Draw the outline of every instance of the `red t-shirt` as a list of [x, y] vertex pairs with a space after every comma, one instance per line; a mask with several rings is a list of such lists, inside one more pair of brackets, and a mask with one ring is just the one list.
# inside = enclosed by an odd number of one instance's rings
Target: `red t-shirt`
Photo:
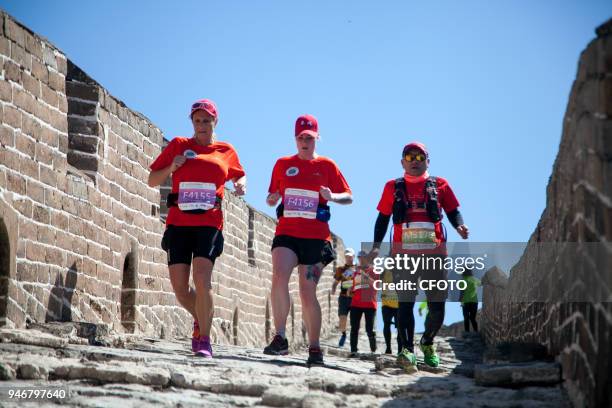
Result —
[[358, 266], [356, 271], [353, 276], [351, 307], [355, 307], [371, 309], [376, 309], [377, 305], [377, 292], [374, 286], [374, 281], [380, 279], [374, 272], [372, 266], [363, 271], [362, 267]]
[[[409, 238], [406, 223], [402, 224], [394, 224], [393, 237], [394, 249], [411, 239], [415, 242], [420, 242], [427, 241], [427, 234], [428, 228], [435, 233], [435, 238], [441, 242], [445, 242], [446, 238], [442, 231], [441, 221], [436, 223], [432, 223], [425, 208], [417, 208], [422, 207], [426, 200], [425, 190], [424, 190], [427, 177], [412, 178], [405, 175], [406, 194], [406, 198], [411, 205], [407, 213], [414, 235]], [[459, 203], [447, 181], [444, 178], [436, 177], [437, 181], [438, 199], [439, 205], [447, 213], [451, 212], [459, 207]], [[392, 215], [395, 189], [395, 180], [391, 180], [386, 183], [380, 200], [377, 209], [381, 213], [388, 216]], [[427, 243], [423, 247], [415, 251], [421, 253], [437, 253], [438, 251], [426, 249]], [[407, 247], [401, 247], [408, 252]]]
[[[150, 166], [151, 170], [156, 171], [170, 166], [175, 156], [184, 155], [189, 158], [177, 171], [172, 174], [172, 193], [179, 193], [180, 183], [189, 182], [204, 184], [211, 184], [210, 191], [211, 196], [213, 188], [217, 197], [224, 198], [224, 186], [227, 181], [244, 176], [245, 174], [235, 150], [231, 144], [217, 141], [205, 146], [197, 144], [194, 138], [177, 137], [172, 140]], [[169, 207], [166, 225], [187, 226], [210, 226], [222, 230], [223, 226], [223, 215], [221, 209], [217, 208], [210, 209], [203, 214], [193, 214], [182, 211], [177, 206]]]
[[329, 226], [327, 222], [316, 220], [316, 208], [318, 204], [324, 204], [328, 202], [318, 193], [322, 186], [328, 187], [333, 193], [342, 193], [351, 191], [344, 177], [335, 163], [331, 159], [320, 156], [312, 160], [302, 160], [296, 155], [278, 159], [273, 169], [269, 190], [270, 194], [277, 192], [281, 194], [284, 206], [284, 214], [278, 222], [275, 235], [286, 235], [299, 238], [330, 240], [331, 238]]

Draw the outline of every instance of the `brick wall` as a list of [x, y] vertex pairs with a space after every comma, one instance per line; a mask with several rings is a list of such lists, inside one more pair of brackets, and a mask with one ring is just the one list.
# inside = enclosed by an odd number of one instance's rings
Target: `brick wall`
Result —
[[[172, 337], [191, 335], [191, 318], [176, 302], [168, 277], [165, 253], [159, 248], [164, 225], [160, 219], [165, 209], [160, 203], [160, 189], [147, 187], [148, 166], [160, 152], [164, 141], [162, 132], [144, 116], [131, 110], [73, 63], [60, 50], [2, 12], [0, 38], [0, 325], [23, 327], [27, 321], [75, 320], [109, 324], [114, 330]], [[269, 295], [271, 284], [271, 246], [276, 221], [254, 209], [228, 191], [223, 204], [225, 219], [225, 252], [218, 260], [213, 275], [215, 306], [213, 340], [225, 343], [260, 346], [269, 340], [272, 329]], [[325, 335], [337, 324], [336, 303], [329, 295], [332, 277], [330, 264], [319, 286], [319, 297], [324, 318], [322, 331]], [[293, 307], [288, 322], [288, 331], [295, 346], [304, 340], [297, 279], [294, 275], [290, 284]], [[334, 237], [340, 254], [343, 249], [342, 239]]]
[[[612, 19], [596, 30], [597, 36], [583, 52], [580, 58], [577, 77], [573, 84], [563, 125], [563, 133], [558, 154], [547, 189], [547, 205], [520, 261], [511, 271], [509, 278], [497, 269], [489, 271], [483, 279], [483, 329], [487, 342], [515, 341], [538, 342], [545, 345], [562, 364], [565, 383], [575, 406], [601, 407], [612, 405], [612, 363], [611, 345], [612, 325], [612, 292], [612, 270], [609, 253], [612, 234]], [[596, 259], [588, 249], [597, 245], [604, 255]], [[585, 250], [575, 257], [579, 249]]]

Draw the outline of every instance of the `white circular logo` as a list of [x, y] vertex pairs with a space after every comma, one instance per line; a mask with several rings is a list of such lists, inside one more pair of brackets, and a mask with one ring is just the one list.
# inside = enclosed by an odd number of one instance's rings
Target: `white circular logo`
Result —
[[189, 150], [185, 150], [183, 154], [186, 158], [191, 159], [195, 158], [197, 155], [195, 151], [188, 149]]
[[291, 167], [287, 169], [286, 174], [288, 176], [295, 176], [299, 173], [299, 169], [296, 167]]

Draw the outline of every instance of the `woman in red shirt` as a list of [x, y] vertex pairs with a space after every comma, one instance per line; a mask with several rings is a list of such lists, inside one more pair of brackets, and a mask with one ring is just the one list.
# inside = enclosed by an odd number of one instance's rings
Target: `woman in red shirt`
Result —
[[[203, 99], [192, 104], [190, 116], [194, 130], [193, 138], [177, 137], [172, 140], [151, 165], [148, 183], [152, 188], [159, 185], [172, 175], [172, 189], [167, 199], [169, 211], [161, 247], [167, 252], [170, 278], [177, 300], [194, 318], [194, 331], [192, 341], [192, 349], [196, 355], [211, 358], [210, 332], [214, 310], [211, 276], [215, 260], [223, 251], [223, 215], [221, 209], [225, 182], [232, 180], [237, 195], [243, 195], [246, 191], [246, 177], [235, 150], [229, 143], [217, 141], [214, 129], [218, 121], [217, 108], [211, 100]], [[195, 291], [189, 286], [189, 273], [192, 260]]]
[[288, 355], [288, 342], [285, 336], [286, 322], [290, 307], [290, 301], [288, 285], [293, 268], [298, 266], [300, 296], [302, 305], [303, 317], [309, 337], [309, 353], [308, 364], [323, 364], [323, 355], [320, 349], [319, 342], [321, 323], [321, 312], [316, 293], [316, 288], [324, 267], [335, 259], [336, 255], [331, 243], [331, 237], [328, 221], [330, 216], [328, 202], [347, 204], [352, 203], [352, 193], [344, 177], [333, 160], [314, 153], [319, 136], [317, 119], [311, 115], [302, 115], [295, 122], [295, 138], [298, 152], [294, 155], [278, 159], [273, 169], [267, 202], [270, 206], [274, 206], [282, 199], [281, 203], [277, 209], [278, 222], [272, 248], [273, 275], [271, 296], [276, 334], [270, 345], [264, 348], [264, 354], [281, 355]]

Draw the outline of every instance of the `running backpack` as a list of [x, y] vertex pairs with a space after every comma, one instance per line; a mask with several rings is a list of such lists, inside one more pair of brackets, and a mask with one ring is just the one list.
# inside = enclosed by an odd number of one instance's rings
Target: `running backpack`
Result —
[[[429, 176], [425, 182], [424, 189], [425, 203], [415, 203], [417, 208], [425, 208], [431, 221], [435, 223], [441, 221], [442, 215], [440, 210], [437, 185], [437, 178], [433, 176]], [[406, 184], [405, 179], [402, 177], [396, 179], [394, 183], [394, 198], [392, 218], [394, 224], [401, 224], [409, 221], [407, 218], [407, 210], [410, 206], [406, 197]]]

